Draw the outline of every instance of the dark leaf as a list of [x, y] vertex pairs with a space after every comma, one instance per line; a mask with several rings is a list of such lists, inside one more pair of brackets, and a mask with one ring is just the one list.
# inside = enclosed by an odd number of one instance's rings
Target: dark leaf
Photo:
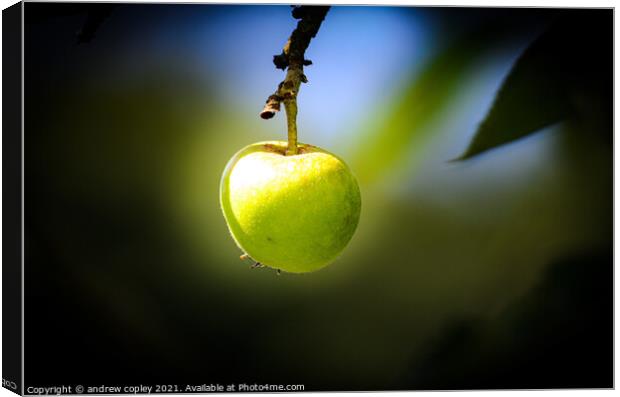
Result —
[[81, 29], [77, 34], [77, 42], [78, 44], [91, 42], [90, 41], [94, 38], [95, 34], [100, 27], [118, 5], [112, 4], [100, 4], [95, 7], [89, 8], [88, 14], [85, 22]]
[[[563, 12], [538, 39], [533, 42], [517, 61], [500, 89], [490, 111], [479, 127], [468, 148], [459, 160], [466, 159], [485, 151], [529, 135], [545, 127], [571, 117], [592, 125], [592, 118], [597, 125], [611, 126], [613, 62], [612, 58], [613, 14], [611, 10], [582, 10], [578, 13], [570, 11]], [[609, 128], [597, 128], [598, 131], [610, 132]]]
[[[467, 79], [476, 63], [493, 51], [521, 37], [532, 28], [548, 18], [547, 14], [541, 14], [532, 19], [516, 18], [513, 13], [510, 17], [495, 15], [495, 18], [486, 18], [484, 22], [468, 29], [454, 38], [426, 64], [421, 73], [413, 75], [411, 82], [403, 92], [393, 108], [386, 115], [385, 120], [381, 120], [380, 127], [371, 126], [367, 135], [362, 140], [357, 152], [352, 156], [352, 165], [358, 177], [364, 181], [372, 180], [391, 168], [406, 155], [411, 153], [410, 148], [414, 146], [421, 151], [429, 131], [428, 126], [439, 117], [466, 83]], [[376, 133], [376, 128], [380, 128], [380, 133]]]

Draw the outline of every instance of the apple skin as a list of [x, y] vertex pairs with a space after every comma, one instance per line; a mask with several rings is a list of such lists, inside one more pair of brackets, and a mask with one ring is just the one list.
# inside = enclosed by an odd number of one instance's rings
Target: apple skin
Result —
[[243, 148], [232, 157], [225, 168], [220, 185], [220, 203], [231, 234], [238, 246], [254, 260], [263, 265], [291, 273], [302, 273], [315, 271], [333, 262], [343, 250], [352, 237], [357, 227], [361, 210], [361, 197], [358, 184], [347, 165], [336, 156], [315, 146], [299, 143], [297, 155], [285, 155], [287, 143], [281, 141], [258, 142]]

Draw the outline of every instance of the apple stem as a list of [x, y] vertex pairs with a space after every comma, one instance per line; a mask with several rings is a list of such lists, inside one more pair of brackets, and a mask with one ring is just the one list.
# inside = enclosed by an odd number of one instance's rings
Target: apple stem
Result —
[[296, 122], [297, 110], [297, 105], [296, 98], [293, 99], [285, 100], [284, 105], [287, 117], [288, 137], [288, 146], [286, 151], [286, 155], [293, 155], [297, 154], [297, 126]]
[[271, 119], [279, 110], [283, 102], [287, 116], [288, 140], [287, 155], [293, 155], [298, 153], [297, 140], [297, 127], [296, 123], [297, 113], [297, 97], [301, 84], [309, 82], [302, 68], [313, 63], [305, 58], [305, 52], [312, 38], [317, 34], [322, 22], [330, 8], [329, 6], [293, 6], [292, 16], [300, 20], [296, 28], [292, 33], [284, 47], [281, 54], [274, 56], [273, 61], [277, 69], [287, 70], [286, 78], [278, 85], [276, 92], [269, 97], [260, 115], [264, 119]]

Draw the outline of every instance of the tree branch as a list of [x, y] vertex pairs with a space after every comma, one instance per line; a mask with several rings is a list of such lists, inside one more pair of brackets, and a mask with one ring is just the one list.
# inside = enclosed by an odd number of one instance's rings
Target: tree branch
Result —
[[263, 110], [259, 115], [264, 119], [271, 119], [279, 110], [283, 102], [287, 115], [288, 137], [287, 154], [297, 154], [297, 128], [296, 124], [297, 108], [297, 96], [301, 84], [308, 81], [303, 71], [303, 66], [313, 64], [304, 58], [305, 52], [311, 40], [317, 33], [330, 7], [326, 6], [295, 6], [292, 11], [292, 16], [300, 21], [285, 45], [281, 54], [274, 56], [273, 61], [276, 68], [284, 70], [288, 68], [285, 79], [279, 84], [276, 92], [269, 97]]

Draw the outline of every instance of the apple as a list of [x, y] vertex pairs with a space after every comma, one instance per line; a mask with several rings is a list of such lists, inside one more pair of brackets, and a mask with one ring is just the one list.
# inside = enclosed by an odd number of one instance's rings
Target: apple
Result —
[[220, 203], [230, 232], [237, 245], [252, 259], [264, 266], [292, 273], [302, 273], [316, 271], [333, 262], [345, 248], [357, 228], [361, 209], [361, 197], [357, 182], [347, 165], [338, 157], [316, 146], [299, 143], [297, 154], [286, 154], [287, 142], [271, 141], [252, 144], [242, 149], [233, 156], [225, 168], [220, 185]]

